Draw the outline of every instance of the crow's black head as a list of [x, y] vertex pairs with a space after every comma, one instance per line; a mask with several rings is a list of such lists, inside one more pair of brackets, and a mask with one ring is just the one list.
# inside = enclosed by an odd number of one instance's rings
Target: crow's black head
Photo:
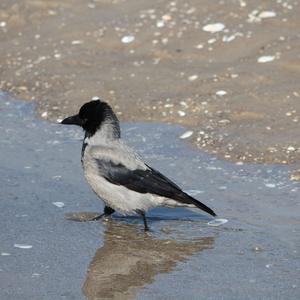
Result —
[[118, 126], [118, 120], [116, 116], [110, 106], [105, 102], [98, 100], [94, 100], [84, 104], [80, 109], [78, 114], [67, 118], [62, 121], [61, 124], [77, 125], [82, 127], [86, 132], [88, 136], [92, 136], [101, 126], [105, 122], [115, 123], [116, 126]]

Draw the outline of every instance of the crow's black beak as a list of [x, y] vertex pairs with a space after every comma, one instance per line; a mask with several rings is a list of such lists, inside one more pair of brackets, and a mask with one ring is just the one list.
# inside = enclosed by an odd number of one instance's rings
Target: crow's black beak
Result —
[[61, 124], [74, 125], [82, 126], [83, 124], [83, 120], [78, 116], [80, 115], [73, 115], [75, 116], [71, 116], [64, 119], [61, 123]]

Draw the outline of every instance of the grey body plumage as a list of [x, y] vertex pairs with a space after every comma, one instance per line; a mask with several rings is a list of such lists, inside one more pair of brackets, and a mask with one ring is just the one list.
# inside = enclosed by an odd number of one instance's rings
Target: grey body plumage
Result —
[[106, 206], [104, 214], [107, 215], [117, 211], [124, 215], [138, 213], [144, 218], [145, 229], [148, 229], [145, 213], [150, 209], [158, 206], [173, 207], [197, 207], [214, 216], [216, 215], [210, 208], [182, 191], [178, 186], [166, 177], [143, 162], [141, 158], [129, 147], [121, 140], [119, 122], [116, 116], [108, 104], [99, 100], [95, 100], [87, 103], [82, 106], [78, 115], [72, 116], [63, 120], [61, 124], [72, 124], [81, 126], [85, 131], [85, 136], [83, 141], [81, 161], [86, 179], [96, 194], [105, 202]]

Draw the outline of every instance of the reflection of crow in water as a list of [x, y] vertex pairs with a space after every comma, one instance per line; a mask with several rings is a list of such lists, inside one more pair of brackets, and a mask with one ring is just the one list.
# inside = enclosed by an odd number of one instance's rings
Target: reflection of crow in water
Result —
[[137, 226], [121, 224], [111, 219], [106, 225], [106, 229], [104, 239], [104, 246], [98, 249], [88, 268], [86, 279], [82, 289], [85, 296], [90, 300], [105, 299], [118, 299], [122, 300], [134, 298], [139, 288], [154, 281], [155, 276], [161, 273], [168, 273], [172, 271], [178, 262], [186, 260], [189, 256], [201, 251], [212, 247], [215, 238], [209, 237], [195, 238], [188, 241], [180, 241], [169, 239], [158, 239], [151, 235], [144, 235], [138, 234]]
[[182, 189], [169, 179], [143, 162], [134, 151], [123, 143], [120, 137], [120, 128], [118, 119], [108, 104], [99, 100], [95, 100], [87, 103], [82, 106], [78, 114], [67, 118], [62, 121], [62, 124], [72, 124], [81, 126], [85, 131], [85, 136], [82, 148], [82, 160], [85, 176], [92, 188], [99, 197], [103, 199], [106, 205], [103, 213], [99, 218], [103, 216], [112, 214], [115, 210], [125, 215], [132, 214], [138, 214], [142, 216], [144, 221], [145, 230], [149, 230], [145, 214], [149, 209], [160, 206], [169, 207], [197, 207], [210, 214], [215, 217], [214, 211], [202, 203], [181, 190]]

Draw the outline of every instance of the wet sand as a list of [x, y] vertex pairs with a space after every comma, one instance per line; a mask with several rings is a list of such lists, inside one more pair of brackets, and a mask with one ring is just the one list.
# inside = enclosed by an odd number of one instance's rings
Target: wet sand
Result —
[[[205, 1], [156, 1], [136, 0], [132, 1], [114, 0], [73, 1], [22, 0], [16, 1], [2, 0], [0, 6], [0, 89], [9, 91], [20, 99], [37, 101], [37, 116], [53, 121], [78, 110], [80, 105], [96, 95], [112, 103], [122, 121], [138, 121], [169, 122], [186, 126], [193, 134], [186, 140], [198, 148], [232, 161], [293, 164], [295, 169], [299, 168], [300, 150], [299, 126], [300, 98], [300, 59], [299, 55], [300, 39], [300, 9], [298, 0], [266, 1], [255, 0]], [[300, 178], [296, 173], [293, 179]]]
[[38, 120], [34, 117], [34, 107], [32, 103], [18, 102], [1, 92], [0, 97], [0, 160], [0, 206], [1, 216], [0, 247], [0, 298], [4, 300], [59, 299], [139, 299], [143, 300], [164, 299], [222, 299], [226, 300], [239, 299], [298, 299], [300, 291], [299, 228], [299, 181], [290, 181], [291, 167], [280, 165], [237, 164], [220, 160], [203, 152], [193, 150], [177, 137], [185, 132], [184, 127], [152, 123], [122, 123], [123, 134], [128, 143], [137, 149], [147, 162], [171, 178], [187, 191], [213, 208], [220, 218], [228, 218], [228, 223], [218, 227], [208, 226], [211, 218], [197, 210], [173, 209], [156, 209], [149, 213], [150, 233], [144, 234], [142, 219], [115, 215], [111, 220], [96, 222], [74, 222], [65, 218], [74, 213], [86, 218], [103, 211], [103, 205], [84, 180], [80, 162], [81, 142], [83, 133], [80, 129]]

